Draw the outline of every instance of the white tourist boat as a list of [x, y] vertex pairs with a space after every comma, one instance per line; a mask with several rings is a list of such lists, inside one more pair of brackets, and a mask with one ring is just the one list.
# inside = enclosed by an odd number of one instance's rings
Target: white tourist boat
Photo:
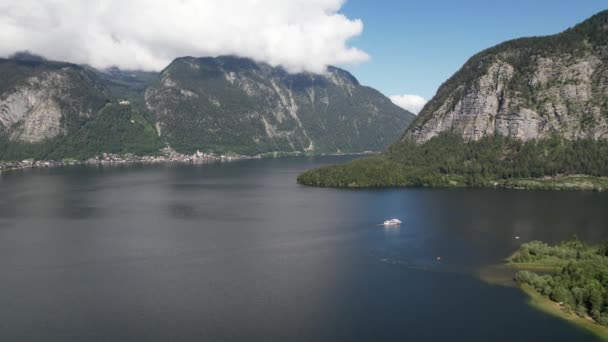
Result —
[[398, 219], [394, 218], [395, 219], [392, 219], [384, 221], [383, 225], [386, 226], [396, 226], [401, 224], [403, 222]]

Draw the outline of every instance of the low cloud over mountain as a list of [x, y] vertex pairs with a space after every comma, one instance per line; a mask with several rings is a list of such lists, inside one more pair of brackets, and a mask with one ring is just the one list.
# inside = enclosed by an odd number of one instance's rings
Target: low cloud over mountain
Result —
[[368, 59], [367, 53], [348, 45], [348, 40], [362, 34], [363, 22], [345, 17], [339, 12], [344, 0], [267, 0], [263, 1], [241, 0], [116, 0], [94, 1], [68, 0], [0, 0], [0, 55], [7, 56], [19, 51], [30, 51], [48, 58], [88, 64], [100, 68], [115, 66], [126, 69], [160, 70], [170, 63], [175, 57], [188, 55], [197, 56], [233, 54], [284, 67], [293, 72], [305, 71], [322, 72], [328, 64], [347, 64], [363, 62]]

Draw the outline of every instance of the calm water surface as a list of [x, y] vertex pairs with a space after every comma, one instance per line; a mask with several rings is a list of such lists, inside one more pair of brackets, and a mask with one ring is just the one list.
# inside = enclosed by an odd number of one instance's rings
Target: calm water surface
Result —
[[[490, 341], [593, 341], [585, 332], [528, 307], [525, 295], [514, 288], [489, 285], [475, 275], [486, 266], [498, 263], [522, 242], [536, 239], [557, 242], [575, 235], [592, 243], [608, 237], [608, 195], [595, 193], [417, 189], [370, 191], [347, 191], [301, 187], [294, 182], [299, 171], [341, 159], [329, 158], [250, 161], [206, 166], [165, 166], [91, 167], [20, 171], [0, 174], [0, 341], [424, 341], [445, 340]], [[385, 229], [377, 224], [395, 216], [405, 221], [399, 229]]]

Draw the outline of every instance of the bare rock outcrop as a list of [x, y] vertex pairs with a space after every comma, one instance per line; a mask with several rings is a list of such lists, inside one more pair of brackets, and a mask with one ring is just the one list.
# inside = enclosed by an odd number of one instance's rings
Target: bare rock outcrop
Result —
[[486, 136], [501, 135], [526, 141], [547, 137], [556, 134], [566, 139], [608, 139], [608, 48], [606, 44], [608, 33], [608, 12], [602, 12], [574, 28], [555, 36], [521, 39], [504, 43], [474, 56], [449, 80], [440, 88], [437, 94], [424, 108], [405, 136], [421, 143], [447, 131], [459, 134], [468, 140], [477, 140]]
[[54, 63], [42, 61], [33, 64], [12, 60], [1, 60], [0, 69], [12, 69], [1, 74], [14, 75], [12, 81], [0, 93], [0, 133], [11, 141], [21, 143], [37, 143], [66, 134], [74, 126], [78, 126], [79, 122], [90, 117], [103, 106], [105, 90], [94, 82], [92, 76], [84, 69], [75, 65]]

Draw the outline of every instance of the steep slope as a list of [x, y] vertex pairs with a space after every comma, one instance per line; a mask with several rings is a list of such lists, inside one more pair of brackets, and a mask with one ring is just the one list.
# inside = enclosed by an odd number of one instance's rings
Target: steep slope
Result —
[[608, 11], [604, 11], [571, 29], [554, 36], [518, 39], [504, 43], [475, 55], [459, 71], [440, 87], [436, 95], [425, 107], [405, 135], [421, 143], [447, 131], [461, 135], [467, 140], [478, 140], [486, 136], [500, 135], [528, 141], [556, 134], [566, 139], [608, 139]]
[[72, 64], [25, 59], [0, 59], [0, 118], [0, 135], [3, 139], [18, 143], [39, 143], [45, 140], [62, 136], [71, 132], [79, 127], [85, 121], [91, 118], [105, 103], [109, 94], [93, 73], [86, 69]]
[[131, 153], [139, 155], [155, 155], [164, 147], [157, 135], [154, 125], [148, 121], [140, 111], [130, 105], [122, 105], [115, 103], [107, 103], [95, 117], [84, 124], [81, 128], [59, 140], [46, 155], [46, 159], [57, 160], [65, 158], [85, 159], [94, 156], [98, 156], [104, 153], [122, 154]]
[[197, 58], [185, 57], [176, 60], [162, 72], [158, 83], [146, 91], [146, 104], [157, 120], [157, 129], [161, 137], [175, 149], [183, 151], [205, 150], [226, 151], [249, 154], [279, 151], [324, 153], [339, 152], [361, 152], [369, 150], [381, 150], [397, 138], [401, 130], [413, 120], [414, 115], [397, 107], [387, 98], [371, 88], [361, 86], [355, 78], [344, 70], [330, 67], [325, 75], [303, 74], [289, 74], [279, 68], [237, 57]]

